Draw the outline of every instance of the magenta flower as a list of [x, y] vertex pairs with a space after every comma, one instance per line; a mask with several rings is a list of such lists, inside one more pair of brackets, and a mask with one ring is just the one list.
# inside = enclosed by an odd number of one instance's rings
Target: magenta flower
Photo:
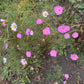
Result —
[[66, 31], [66, 26], [59, 26], [58, 28], [58, 32], [65, 33]]
[[30, 51], [26, 51], [26, 55], [27, 57], [31, 57], [31, 52]]
[[8, 44], [6, 42], [5, 47], [6, 50], [8, 48]]
[[36, 58], [35, 54], [33, 58], [35, 59]]
[[30, 30], [31, 29], [27, 28], [25, 33], [27, 34], [25, 35], [29, 35], [30, 31]]
[[34, 68], [32, 67], [30, 67], [30, 70], [34, 70]]
[[78, 33], [76, 32], [75, 31], [72, 35], [73, 38], [77, 38], [78, 37]]
[[75, 13], [75, 11], [72, 11], [72, 13]]
[[20, 38], [21, 40], [22, 36], [21, 33], [17, 33], [17, 38]]
[[51, 50], [50, 53], [51, 56], [56, 57], [57, 53], [57, 51], [55, 50]]
[[78, 58], [77, 54], [71, 54], [70, 58], [73, 60], [77, 60], [79, 57]]
[[66, 80], [69, 78], [69, 74], [65, 74], [64, 76]]
[[49, 27], [45, 28], [43, 30], [43, 35], [50, 35], [50, 31]]
[[55, 6], [54, 8], [54, 12], [58, 15], [62, 14], [63, 10], [63, 7], [59, 6]]
[[64, 34], [64, 38], [66, 39], [70, 38], [70, 34], [69, 33], [65, 33], [67, 34]]
[[41, 19], [37, 19], [36, 22], [36, 24], [41, 24], [42, 22], [42, 20]]
[[4, 23], [1, 24], [5, 27], [7, 25]]

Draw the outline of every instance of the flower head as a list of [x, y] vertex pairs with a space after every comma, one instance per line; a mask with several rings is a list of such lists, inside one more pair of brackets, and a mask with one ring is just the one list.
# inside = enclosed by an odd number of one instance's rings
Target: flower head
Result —
[[28, 62], [24, 59], [20, 59], [22, 60], [20, 62], [23, 64], [21, 65], [26, 65], [27, 63]]
[[66, 25], [65, 26], [66, 33], [68, 31], [70, 31], [70, 27]]
[[33, 31], [31, 29], [30, 34], [31, 35], [33, 35]]
[[47, 17], [48, 13], [49, 12], [45, 11], [41, 14], [45, 17]]
[[66, 80], [69, 78], [69, 74], [65, 74], [64, 76]]
[[42, 22], [42, 20], [41, 19], [37, 19], [36, 22], [36, 24], [41, 24]]
[[73, 60], [77, 60], [79, 57], [78, 58], [77, 54], [71, 54], [70, 58]]
[[30, 70], [34, 70], [34, 68], [32, 67], [30, 67]]
[[17, 24], [16, 23], [12, 23], [10, 27], [11, 27], [11, 30], [16, 31], [17, 27]]
[[63, 84], [66, 84], [66, 80], [65, 80]]
[[21, 33], [17, 33], [17, 38], [20, 38], [21, 40], [22, 36]]
[[70, 38], [70, 34], [69, 33], [65, 33], [67, 34], [64, 34], [64, 38], [66, 39]]
[[58, 15], [62, 14], [63, 10], [63, 7], [59, 6], [55, 6], [54, 8], [54, 12]]
[[66, 31], [66, 26], [65, 25], [63, 26], [59, 26], [58, 28], [58, 32], [65, 33]]
[[43, 35], [50, 35], [50, 31], [49, 27], [45, 28], [43, 30]]
[[4, 57], [3, 60], [4, 65], [7, 61], [7, 58]]
[[8, 44], [6, 42], [5, 47], [6, 50], [8, 48]]
[[30, 51], [26, 51], [26, 55], [27, 57], [31, 57], [31, 52]]
[[56, 57], [57, 53], [57, 51], [55, 50], [51, 50], [50, 53], [51, 56]]
[[73, 38], [77, 38], [78, 37], [78, 33], [76, 32], [75, 31], [72, 35]]
[[35, 59], [36, 57], [34, 54], [33, 58]]
[[31, 29], [27, 28], [25, 33], [27, 34], [25, 35], [29, 35], [30, 31], [30, 30]]

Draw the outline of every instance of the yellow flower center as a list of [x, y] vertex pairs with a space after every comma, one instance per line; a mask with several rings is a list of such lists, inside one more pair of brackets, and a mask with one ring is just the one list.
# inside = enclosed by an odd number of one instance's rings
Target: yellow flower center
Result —
[[68, 35], [65, 36], [68, 37]]
[[48, 31], [46, 29], [46, 33], [48, 33]]
[[19, 33], [19, 38], [21, 36]]
[[37, 22], [40, 23], [40, 21]]
[[64, 30], [64, 26], [62, 29]]
[[61, 9], [58, 9], [59, 12]]
[[48, 13], [43, 14], [46, 16], [47, 14]]
[[55, 54], [55, 52], [52, 53]]
[[4, 25], [6, 22], [7, 21], [3, 21]]
[[30, 53], [27, 54], [30, 55]]
[[75, 56], [76, 55], [72, 56], [75, 57]]
[[76, 36], [76, 34], [73, 35]]
[[65, 29], [68, 30], [68, 28]]
[[24, 63], [27, 61], [23, 60]]
[[13, 27], [16, 28], [15, 24]]

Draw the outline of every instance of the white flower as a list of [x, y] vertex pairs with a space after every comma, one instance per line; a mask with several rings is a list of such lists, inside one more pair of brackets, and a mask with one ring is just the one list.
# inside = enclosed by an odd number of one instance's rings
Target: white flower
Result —
[[27, 61], [25, 59], [21, 59], [21, 61], [20, 61], [22, 64], [23, 65], [27, 64]]
[[49, 15], [47, 11], [45, 11], [41, 14], [45, 17], [47, 17], [47, 15]]
[[30, 34], [31, 35], [33, 35], [33, 31], [31, 29]]
[[1, 22], [6, 21], [4, 19], [0, 19]]
[[16, 23], [12, 23], [10, 27], [11, 27], [11, 30], [16, 31], [17, 27], [17, 24]]
[[4, 57], [3, 60], [4, 65], [7, 61], [7, 58]]

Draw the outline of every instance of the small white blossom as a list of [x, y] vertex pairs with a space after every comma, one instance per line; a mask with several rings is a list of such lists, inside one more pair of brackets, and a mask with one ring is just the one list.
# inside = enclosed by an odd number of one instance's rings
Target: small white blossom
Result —
[[11, 30], [16, 31], [17, 27], [17, 24], [16, 23], [12, 23], [10, 27], [11, 27]]
[[4, 65], [7, 61], [7, 58], [4, 57], [3, 60]]
[[47, 11], [45, 11], [41, 14], [45, 17], [47, 17], [47, 15], [49, 15]]
[[31, 35], [33, 35], [33, 31], [31, 29], [30, 34]]

